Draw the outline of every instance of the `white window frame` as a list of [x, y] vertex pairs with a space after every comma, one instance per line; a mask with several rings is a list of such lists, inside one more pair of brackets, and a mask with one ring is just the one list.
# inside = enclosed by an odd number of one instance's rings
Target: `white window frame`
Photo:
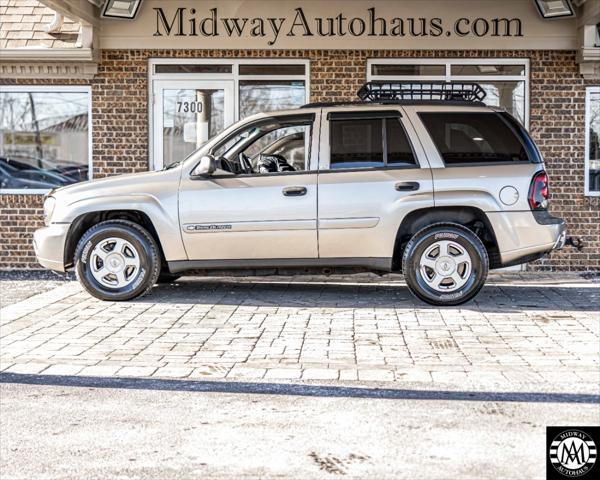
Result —
[[[86, 93], [88, 96], [88, 180], [93, 179], [92, 142], [92, 93], [91, 86], [87, 85], [59, 86], [57, 85], [17, 85], [13, 86], [0, 86], [0, 92], [38, 93], [55, 92], [63, 92]], [[0, 195], [5, 194], [21, 194], [25, 195], [32, 194], [46, 194], [52, 189], [0, 189]]]
[[[234, 123], [239, 120], [239, 80], [300, 80], [305, 82], [305, 102], [310, 104], [310, 59], [293, 59], [267, 58], [255, 59], [233, 58], [222, 58], [218, 59], [210, 58], [150, 58], [148, 65], [148, 86], [149, 92], [148, 103], [149, 121], [148, 128], [149, 136], [148, 140], [149, 150], [149, 170], [155, 170], [158, 166], [155, 160], [154, 143], [154, 104], [156, 97], [154, 90], [154, 81], [159, 80], [233, 80], [234, 84], [233, 102], [234, 106]], [[306, 68], [304, 75], [239, 75], [239, 68], [240, 64], [247, 65], [302, 65]], [[188, 65], [200, 64], [213, 65], [232, 65], [232, 73], [153, 73], [157, 64], [161, 65], [165, 64]]]
[[[529, 129], [530, 61], [528, 58], [516, 58], [512, 59], [498, 58], [388, 58], [373, 58], [367, 60], [367, 81], [377, 80], [390, 81], [442, 81], [446, 82], [455, 81], [471, 81], [475, 82], [479, 81], [483, 82], [488, 81], [525, 81], [524, 96], [524, 126]], [[445, 75], [427, 75], [421, 76], [417, 75], [395, 76], [373, 75], [371, 72], [373, 64], [422, 65], [443, 65], [445, 68]], [[452, 75], [451, 68], [454, 65], [522, 65], [525, 67], [523, 75], [488, 75], [474, 76], [470, 75], [464, 76], [456, 75]]]
[[589, 179], [590, 157], [589, 140], [590, 142], [589, 133], [590, 111], [591, 94], [600, 94], [600, 86], [592, 86], [586, 88], [585, 109], [585, 124], [584, 128], [585, 132], [584, 167], [584, 192], [585, 196], [594, 196], [592, 197], [600, 196], [600, 191], [590, 191]]

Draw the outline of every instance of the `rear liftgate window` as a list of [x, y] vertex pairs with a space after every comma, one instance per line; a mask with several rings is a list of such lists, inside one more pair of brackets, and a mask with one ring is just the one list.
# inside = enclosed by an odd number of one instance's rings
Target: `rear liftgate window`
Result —
[[470, 112], [440, 113], [427, 112], [419, 114], [422, 119], [446, 165], [524, 162], [531, 161], [524, 144], [519, 139], [518, 135], [500, 115], [495, 113], [474, 113]]

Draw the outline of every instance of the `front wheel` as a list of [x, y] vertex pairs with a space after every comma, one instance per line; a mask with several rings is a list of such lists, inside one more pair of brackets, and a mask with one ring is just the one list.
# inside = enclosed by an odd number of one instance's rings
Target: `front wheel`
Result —
[[467, 228], [457, 224], [434, 224], [419, 231], [411, 238], [404, 251], [402, 262], [403, 272], [410, 291], [418, 298], [432, 305], [449, 306], [462, 304], [473, 298], [483, 287], [488, 271], [488, 257], [486, 249], [479, 238]]
[[156, 282], [160, 272], [160, 256], [156, 242], [147, 230], [136, 223], [124, 220], [109, 220], [98, 224], [86, 231], [78, 243], [75, 254], [75, 268], [78, 279], [82, 285], [91, 295], [102, 300], [116, 301], [129, 300], [143, 295], [149, 291]]

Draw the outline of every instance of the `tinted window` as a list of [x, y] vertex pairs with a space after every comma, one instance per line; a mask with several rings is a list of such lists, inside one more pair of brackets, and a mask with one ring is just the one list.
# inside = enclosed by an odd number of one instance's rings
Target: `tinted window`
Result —
[[161, 65], [155, 65], [155, 73], [179, 73], [183, 74], [188, 73], [232, 73], [232, 65], [206, 64], [163, 64]]
[[379, 118], [364, 118], [366, 119], [330, 120], [330, 169], [346, 168], [384, 167], [382, 125], [383, 119]]
[[252, 64], [248, 65], [239, 65], [239, 75], [305, 75], [305, 65], [299, 64], [300, 65], [290, 64], [286, 65], [276, 64]]
[[371, 71], [373, 75], [393, 76], [410, 76], [437, 75], [443, 76], [446, 72], [446, 68], [444, 64], [433, 65], [419, 64], [373, 64], [371, 67]]
[[455, 164], [497, 162], [516, 162], [529, 160], [526, 150], [515, 133], [501, 117], [494, 113], [470, 113], [466, 112], [448, 113], [428, 113], [419, 114], [446, 164]]
[[405, 132], [398, 118], [387, 118], [386, 123], [387, 153], [387, 165], [412, 164], [416, 164], [414, 156]]

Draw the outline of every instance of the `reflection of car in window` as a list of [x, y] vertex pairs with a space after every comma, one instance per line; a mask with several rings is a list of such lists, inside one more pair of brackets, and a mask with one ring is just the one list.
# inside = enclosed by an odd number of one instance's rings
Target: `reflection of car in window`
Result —
[[16, 189], [20, 188], [29, 189], [45, 189], [63, 186], [88, 179], [88, 166], [62, 164], [44, 159], [20, 155], [17, 155], [9, 157], [0, 157], [0, 188], [7, 189]]

